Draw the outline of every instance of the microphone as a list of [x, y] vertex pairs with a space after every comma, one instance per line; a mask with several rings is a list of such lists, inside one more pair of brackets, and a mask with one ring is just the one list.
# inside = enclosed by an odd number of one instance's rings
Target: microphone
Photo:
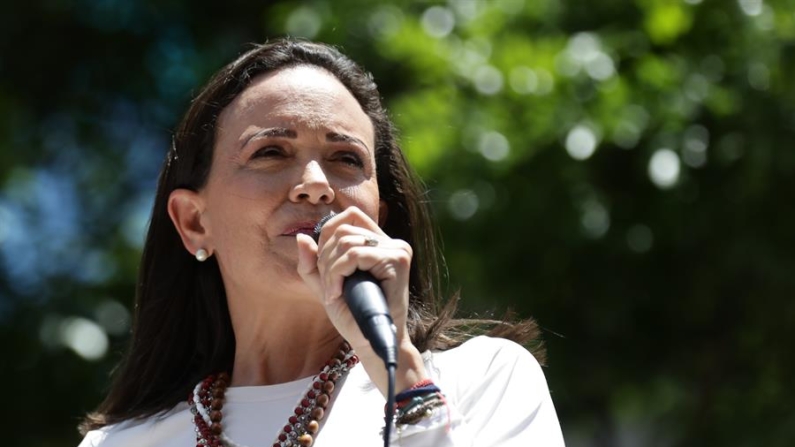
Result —
[[[396, 329], [389, 311], [384, 294], [377, 279], [369, 272], [358, 270], [343, 280], [343, 297], [358, 326], [376, 354], [382, 359], [387, 367], [397, 365], [397, 350]], [[322, 218], [314, 228], [314, 240], [318, 242], [322, 226], [336, 214], [332, 212], [330, 214]]]

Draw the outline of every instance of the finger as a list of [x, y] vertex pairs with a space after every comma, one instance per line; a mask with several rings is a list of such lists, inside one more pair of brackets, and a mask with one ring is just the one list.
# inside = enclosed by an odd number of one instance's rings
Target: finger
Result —
[[352, 206], [333, 217], [324, 225], [319, 238], [318, 245], [322, 248], [327, 241], [337, 230], [341, 225], [348, 225], [368, 230], [378, 235], [387, 236], [374, 219], [355, 206]]
[[335, 232], [326, 242], [320, 250], [318, 263], [321, 273], [326, 299], [332, 300], [342, 294], [342, 284], [344, 277], [353, 273], [356, 269], [356, 264], [349, 264], [350, 268], [344, 271], [336, 271], [331, 275], [330, 267], [349, 252], [366, 246], [366, 241], [368, 238], [373, 239], [371, 231], [345, 224], [338, 227]]
[[318, 257], [322, 263], [327, 259], [347, 250], [353, 248], [364, 246], [374, 247], [391, 241], [390, 237], [382, 233], [375, 233], [365, 228], [355, 226], [347, 223], [343, 223], [336, 227], [333, 231], [320, 246]]
[[326, 297], [336, 297], [342, 294], [342, 286], [345, 278], [357, 270], [368, 271], [379, 281], [384, 282], [394, 280], [401, 276], [408, 275], [410, 267], [412, 253], [409, 245], [402, 241], [397, 241], [390, 240], [386, 246], [372, 247], [361, 245], [342, 251], [336, 256], [330, 259], [328, 266], [324, 274], [324, 282]]

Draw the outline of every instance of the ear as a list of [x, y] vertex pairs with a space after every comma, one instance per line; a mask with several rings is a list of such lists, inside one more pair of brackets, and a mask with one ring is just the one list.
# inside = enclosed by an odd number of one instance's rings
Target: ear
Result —
[[194, 255], [201, 248], [205, 249], [211, 255], [213, 250], [210, 244], [209, 231], [203, 218], [203, 214], [205, 207], [205, 202], [203, 197], [196, 192], [186, 189], [175, 189], [169, 196], [167, 207], [168, 213], [187, 251]]
[[386, 201], [380, 199], [379, 208], [378, 224], [381, 228], [385, 225], [388, 215], [388, 205]]

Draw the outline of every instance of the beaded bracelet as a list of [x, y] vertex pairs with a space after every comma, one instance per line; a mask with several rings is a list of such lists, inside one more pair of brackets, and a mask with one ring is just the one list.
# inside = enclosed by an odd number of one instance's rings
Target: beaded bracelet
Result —
[[446, 401], [439, 388], [431, 380], [427, 379], [419, 382], [408, 389], [395, 395], [397, 413], [394, 420], [396, 425], [412, 425], [416, 424], [423, 419], [431, 416], [435, 408], [446, 405]]
[[399, 408], [396, 417], [396, 425], [413, 425], [428, 417], [432, 416], [434, 409], [447, 404], [439, 392], [422, 396], [418, 396], [412, 399], [403, 407]]
[[437, 386], [430, 382], [429, 384], [418, 387], [413, 387], [396, 395], [395, 399], [397, 403], [397, 407], [399, 408], [406, 402], [416, 397], [431, 394], [440, 393], [441, 391]]

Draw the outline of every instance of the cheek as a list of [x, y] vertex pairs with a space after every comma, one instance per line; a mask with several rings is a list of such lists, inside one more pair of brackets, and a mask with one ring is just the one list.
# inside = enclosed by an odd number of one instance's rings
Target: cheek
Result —
[[338, 194], [345, 197], [350, 203], [344, 205], [355, 205], [363, 211], [375, 221], [378, 222], [380, 203], [380, 198], [377, 183], [371, 182], [364, 183], [356, 186], [340, 188]]
[[259, 237], [264, 226], [279, 203], [278, 195], [272, 182], [265, 182], [260, 178], [252, 177], [248, 179], [239, 179], [226, 185], [226, 187], [217, 189], [210, 197], [207, 210], [210, 220], [213, 237], [217, 239], [218, 243], [227, 244], [240, 240], [247, 240], [249, 236]]

